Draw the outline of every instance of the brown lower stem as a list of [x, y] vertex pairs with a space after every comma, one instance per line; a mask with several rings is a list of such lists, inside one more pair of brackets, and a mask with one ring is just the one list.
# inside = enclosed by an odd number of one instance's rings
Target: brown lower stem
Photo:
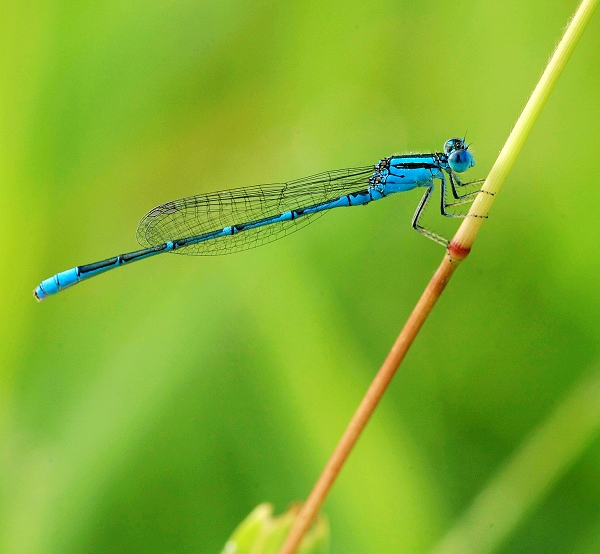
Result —
[[462, 256], [454, 257], [446, 256], [427, 286], [360, 404], [306, 501], [303, 505], [291, 530], [279, 554], [294, 554], [307, 530], [317, 514], [342, 467], [376, 407], [422, 325], [441, 294], [460, 261], [468, 252]]

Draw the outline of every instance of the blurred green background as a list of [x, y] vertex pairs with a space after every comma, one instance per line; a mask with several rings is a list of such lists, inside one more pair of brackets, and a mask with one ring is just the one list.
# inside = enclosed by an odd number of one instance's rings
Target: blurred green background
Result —
[[[178, 197], [241, 185], [288, 180], [329, 169], [366, 165], [397, 152], [440, 150], [446, 138], [466, 135], [478, 164], [468, 175], [485, 177], [576, 6], [574, 1], [443, 2], [191, 1], [6, 2], [0, 24], [0, 230], [1, 236], [0, 551], [10, 553], [218, 553], [235, 526], [261, 501], [273, 502], [278, 512], [305, 497], [444, 251], [409, 228], [418, 191], [360, 208], [335, 211], [290, 238], [233, 256], [206, 258], [165, 255], [95, 278], [38, 305], [31, 296], [35, 285], [58, 271], [135, 249], [136, 222], [153, 206]], [[596, 14], [528, 141], [474, 247], [419, 336], [324, 506], [332, 527], [331, 553], [421, 553], [432, 549], [501, 466], [595, 362], [600, 350], [599, 224], [600, 188], [600, 17]], [[498, 549], [504, 553], [600, 552], [600, 442], [593, 440]]]

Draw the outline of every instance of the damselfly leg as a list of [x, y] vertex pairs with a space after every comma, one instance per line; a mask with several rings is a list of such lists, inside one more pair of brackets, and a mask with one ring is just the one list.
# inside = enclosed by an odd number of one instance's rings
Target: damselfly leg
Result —
[[[429, 201], [434, 188], [433, 184], [427, 188], [416, 210], [412, 220], [412, 225], [413, 229], [446, 248], [449, 242], [450, 241], [442, 236], [422, 226], [419, 222]], [[442, 208], [444, 204], [444, 200], [442, 198]]]
[[483, 183], [484, 179], [475, 180], [465, 183], [461, 182], [457, 175], [450, 171], [449, 175], [450, 187], [455, 202], [446, 202], [446, 198], [447, 186], [444, 178], [441, 179], [441, 214], [446, 217], [461, 218], [467, 217], [468, 214], [464, 213], [455, 213], [447, 211], [447, 209], [468, 204], [474, 201], [476, 195], [481, 191], [480, 187], [476, 190], [462, 194], [460, 194], [456, 187], [466, 187], [474, 185], [479, 185]]
[[[440, 211], [442, 216], [456, 218], [463, 218], [467, 217], [468, 213], [453, 213], [447, 210], [454, 207], [469, 204], [474, 200], [480, 189], [462, 194], [459, 192], [458, 187], [467, 187], [471, 185], [479, 185], [483, 183], [485, 179], [476, 180], [465, 183], [461, 182], [457, 175], [449, 172], [450, 189], [456, 202], [446, 202], [447, 188], [447, 184], [445, 178], [441, 177]], [[448, 246], [449, 240], [437, 233], [427, 228], [420, 224], [420, 220], [430, 199], [434, 189], [433, 181], [421, 199], [412, 220], [412, 228], [435, 242], [444, 246]]]

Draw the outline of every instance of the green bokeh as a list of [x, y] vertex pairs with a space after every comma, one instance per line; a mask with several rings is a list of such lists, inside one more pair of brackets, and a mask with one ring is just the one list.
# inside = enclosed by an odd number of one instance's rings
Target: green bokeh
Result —
[[[440, 247], [409, 230], [418, 192], [331, 214], [297, 234], [262, 248], [219, 259], [164, 255], [95, 279], [37, 305], [30, 293], [40, 280], [67, 268], [135, 249], [136, 221], [154, 205], [186, 195], [249, 184], [287, 180], [328, 169], [366, 165], [395, 152], [439, 150], [447, 138], [466, 134], [478, 163], [471, 175], [486, 175], [576, 6], [575, 2], [441, 2], [193, 1], [6, 2], [0, 22], [0, 292], [0, 450], [1, 553], [132, 553], [219, 552], [234, 528], [258, 503], [269, 501], [280, 511], [306, 495], [364, 391], [442, 255]], [[423, 552], [434, 546], [531, 430], [541, 423], [600, 353], [600, 176], [600, 17], [596, 14], [513, 169], [474, 248], [427, 322], [324, 506], [331, 525], [331, 554]], [[499, 550], [504, 553], [600, 552], [600, 444], [594, 441]]]

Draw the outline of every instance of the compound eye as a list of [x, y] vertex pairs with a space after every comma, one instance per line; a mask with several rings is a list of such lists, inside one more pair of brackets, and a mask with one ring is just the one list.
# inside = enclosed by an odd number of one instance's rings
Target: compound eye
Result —
[[453, 138], [446, 141], [444, 145], [444, 153], [449, 156], [453, 151], [457, 150], [466, 149], [463, 140], [459, 138]]
[[473, 156], [465, 149], [461, 149], [459, 150], [455, 150], [448, 158], [448, 163], [450, 167], [453, 171], [457, 173], [461, 173], [465, 171], [471, 167], [475, 165]]

